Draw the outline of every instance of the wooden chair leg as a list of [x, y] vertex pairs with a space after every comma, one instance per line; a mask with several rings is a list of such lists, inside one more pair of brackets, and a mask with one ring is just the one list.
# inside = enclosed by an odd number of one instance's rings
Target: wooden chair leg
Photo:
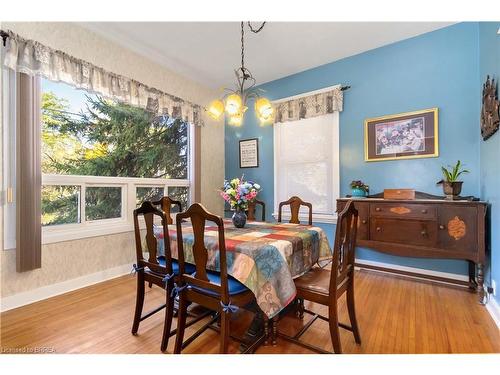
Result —
[[134, 319], [132, 329], [132, 335], [136, 335], [138, 330], [141, 319], [142, 312], [144, 303], [145, 288], [145, 284], [143, 271], [139, 271], [137, 274], [137, 285], [136, 304], [135, 308]]
[[360, 336], [359, 329], [356, 317], [355, 310], [354, 290], [354, 286], [352, 282], [351, 283], [349, 287], [348, 287], [346, 296], [347, 302], [348, 312], [354, 337], [357, 344], [361, 344], [361, 340]]
[[338, 319], [338, 311], [336, 303], [332, 303], [329, 307], [329, 326], [332, 343], [335, 354], [341, 354], [342, 352], [340, 338]]
[[170, 296], [172, 288], [171, 282], [169, 282], [170, 286], [166, 289], [166, 306], [164, 326], [161, 347], [161, 351], [164, 352], [167, 350], [170, 333], [171, 329], [174, 310], [174, 299]]
[[221, 324], [220, 335], [221, 335], [220, 340], [220, 354], [227, 354], [230, 334], [230, 313], [222, 311], [221, 310], [220, 320]]
[[175, 344], [174, 351], [175, 354], [179, 354], [181, 353], [183, 341], [186, 322], [187, 313], [187, 309], [186, 300], [182, 293], [179, 299], [178, 315], [177, 322], [177, 331]]
[[152, 288], [152, 284], [153, 286], [152, 282], [149, 282], [148, 284], [149, 288]]
[[298, 298], [297, 303], [297, 314], [298, 318], [302, 320], [304, 317], [304, 309], [305, 311], [304, 303], [304, 299], [302, 298]]

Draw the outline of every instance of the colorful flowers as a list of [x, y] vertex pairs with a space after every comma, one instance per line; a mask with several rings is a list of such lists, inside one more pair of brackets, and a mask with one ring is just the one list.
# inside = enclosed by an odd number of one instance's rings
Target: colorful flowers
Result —
[[255, 182], [249, 181], [244, 181], [243, 176], [240, 178], [235, 178], [230, 181], [226, 180], [225, 179], [223, 189], [219, 191], [221, 196], [225, 201], [229, 203], [232, 209], [237, 209], [246, 210], [248, 207], [248, 203], [253, 201], [261, 190], [261, 186]]

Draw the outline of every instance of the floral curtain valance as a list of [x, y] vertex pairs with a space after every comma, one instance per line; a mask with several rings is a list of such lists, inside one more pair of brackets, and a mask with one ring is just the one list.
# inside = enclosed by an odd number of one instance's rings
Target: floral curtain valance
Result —
[[275, 123], [291, 121], [319, 116], [343, 110], [343, 93], [340, 86], [339, 87], [325, 92], [297, 98], [286, 101], [275, 103], [275, 109], [276, 113], [275, 118]]
[[113, 99], [144, 108], [158, 115], [166, 115], [199, 125], [203, 125], [201, 114], [202, 110], [201, 106], [194, 104], [131, 79], [110, 72], [62, 52], [43, 45], [36, 41], [24, 39], [11, 31], [7, 31], [8, 36], [5, 49], [4, 65], [9, 68], [30, 75], [40, 75], [52, 81], [60, 81]]

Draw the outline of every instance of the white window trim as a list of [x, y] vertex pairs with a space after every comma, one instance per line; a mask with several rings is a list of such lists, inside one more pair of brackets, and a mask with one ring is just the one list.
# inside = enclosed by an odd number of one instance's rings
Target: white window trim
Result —
[[[339, 112], [337, 111], [333, 113], [334, 120], [332, 126], [334, 127], [332, 132], [334, 137], [332, 145], [333, 145], [333, 179], [334, 183], [332, 191], [332, 200], [335, 207], [336, 201], [340, 196], [340, 143], [339, 138], [340, 134], [339, 129]], [[274, 139], [274, 208], [273, 217], [277, 220], [279, 207], [278, 186], [279, 166], [278, 157], [281, 145], [279, 128], [281, 122], [273, 127]], [[313, 223], [320, 223], [337, 224], [337, 213], [325, 214], [314, 213], [314, 205], [312, 215]], [[274, 104], [280, 102], [329, 91], [333, 89], [341, 87], [341, 85], [336, 85], [330, 87], [273, 101]], [[298, 219], [302, 222], [308, 220], [308, 214], [300, 211]], [[291, 216], [285, 209], [282, 213], [282, 220], [290, 220]]]
[[15, 248], [16, 236], [16, 194], [15, 175], [16, 153], [15, 154], [16, 111], [11, 110], [14, 106], [16, 98], [15, 73], [9, 69], [3, 68], [0, 71], [3, 76], [2, 85], [2, 110], [3, 134], [1, 134], [3, 138], [3, 162], [1, 167], [3, 168], [3, 186], [1, 186], [2, 193], [3, 217], [4, 249]]
[[43, 227], [42, 232], [42, 244], [46, 244], [120, 233], [134, 231], [133, 218], [133, 211], [136, 207], [136, 187], [163, 187], [166, 195], [169, 187], [186, 187], [190, 188], [190, 198], [192, 202], [193, 190], [191, 182], [187, 179], [166, 179], [144, 178], [112, 177], [88, 176], [62, 175], [42, 175], [42, 185], [76, 185], [81, 187], [80, 195], [84, 198], [86, 187], [122, 187], [122, 212], [120, 218], [85, 221], [85, 213], [84, 200], [81, 198], [81, 223], [56, 225]]

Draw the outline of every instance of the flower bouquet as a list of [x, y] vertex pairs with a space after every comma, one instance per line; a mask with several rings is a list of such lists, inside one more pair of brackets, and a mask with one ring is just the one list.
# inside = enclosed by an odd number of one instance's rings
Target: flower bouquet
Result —
[[230, 206], [235, 212], [232, 219], [235, 226], [240, 228], [244, 226], [246, 222], [246, 216], [245, 212], [248, 208], [248, 203], [254, 201], [261, 190], [261, 185], [251, 181], [246, 181], [242, 178], [235, 178], [230, 181], [226, 180], [224, 182], [224, 186], [220, 191], [221, 196]]

